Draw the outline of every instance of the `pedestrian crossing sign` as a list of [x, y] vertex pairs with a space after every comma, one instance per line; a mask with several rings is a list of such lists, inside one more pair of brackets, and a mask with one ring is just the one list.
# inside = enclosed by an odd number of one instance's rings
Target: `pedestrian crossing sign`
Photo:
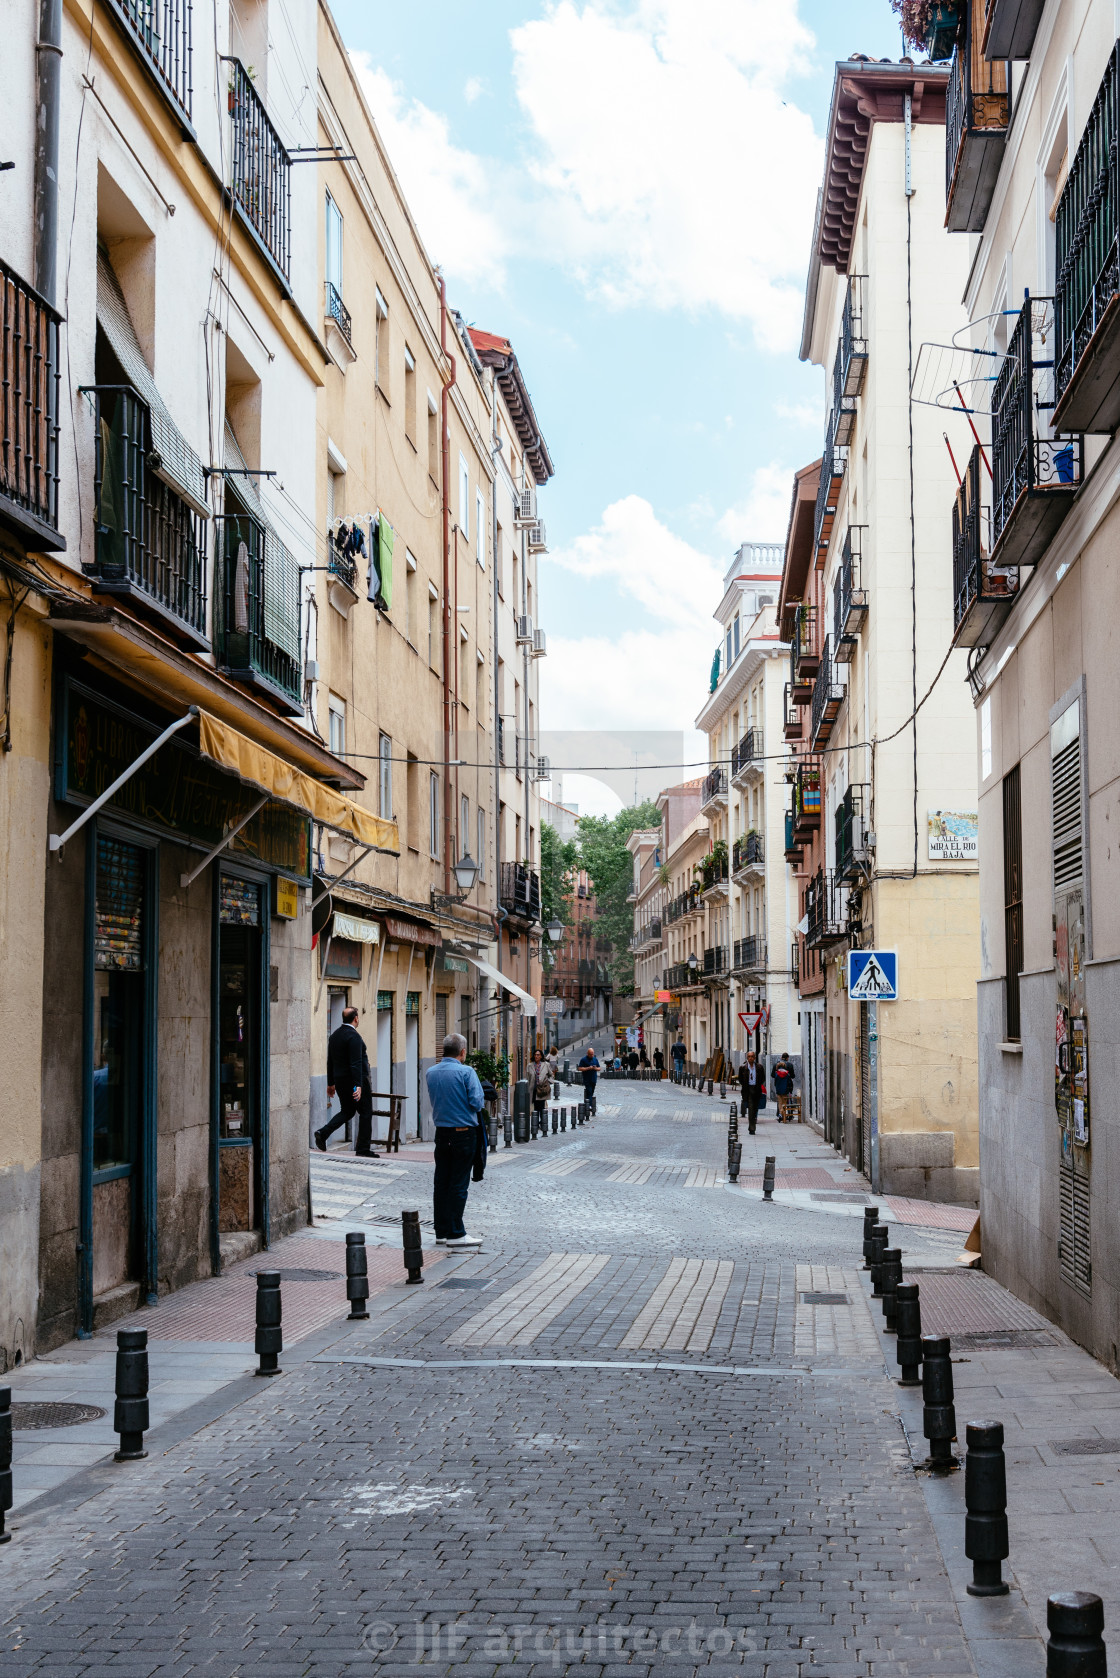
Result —
[[850, 950], [848, 954], [847, 983], [849, 999], [853, 1001], [893, 1001], [898, 999], [897, 951], [880, 950]]

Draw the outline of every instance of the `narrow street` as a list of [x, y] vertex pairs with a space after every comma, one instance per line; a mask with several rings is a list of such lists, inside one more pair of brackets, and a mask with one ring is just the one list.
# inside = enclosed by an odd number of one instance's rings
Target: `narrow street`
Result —
[[[608, 1672], [691, 1672], [717, 1666], [760, 1675], [1042, 1672], [1044, 1592], [1075, 1581], [1107, 1592], [1111, 1566], [1077, 1579], [1046, 1577], [1045, 1539], [1017, 1518], [1017, 1454], [1009, 1425], [1014, 1553], [1040, 1565], [1034, 1598], [978, 1603], [964, 1595], [962, 1476], [938, 1483], [913, 1471], [922, 1450], [919, 1407], [900, 1402], [859, 1261], [863, 1183], [809, 1127], [763, 1123], [745, 1145], [743, 1186], [725, 1184], [726, 1103], [670, 1085], [604, 1083], [593, 1125], [498, 1154], [471, 1196], [467, 1226], [486, 1238], [480, 1253], [442, 1256], [418, 1289], [392, 1270], [400, 1208], [417, 1203], [427, 1219], [430, 1163], [374, 1165], [320, 1155], [312, 1182], [361, 1172], [362, 1184], [332, 1191], [333, 1206], [357, 1194], [370, 1241], [374, 1292], [368, 1324], [345, 1324], [340, 1283], [319, 1285], [324, 1317], [304, 1312], [278, 1381], [254, 1382], [247, 1350], [206, 1402], [150, 1435], [147, 1461], [114, 1465], [103, 1446], [36, 1500], [16, 1510], [5, 1572], [4, 1670], [48, 1674], [338, 1674], [364, 1670]], [[1005, 1393], [1016, 1371], [1064, 1371], [1083, 1397], [1095, 1380], [1102, 1418], [1116, 1400], [1113, 1379], [983, 1275], [954, 1271], [961, 1232], [931, 1225], [961, 1213], [901, 1202], [892, 1225], [925, 1295], [926, 1328], [971, 1336], [968, 1365], [1000, 1358]], [[230, 1277], [211, 1283], [205, 1318], [188, 1290], [145, 1315], [156, 1360], [171, 1348], [201, 1372], [246, 1286]], [[1062, 1510], [1089, 1544], [1093, 1513], [1074, 1516], [1076, 1475], [1105, 1477], [1095, 1461], [1056, 1465], [1067, 1500], [1045, 1525], [1059, 1538]], [[277, 1265], [336, 1249], [343, 1222], [320, 1218], [320, 1230], [279, 1245]], [[19, 1372], [14, 1399], [43, 1395], [42, 1371], [65, 1377], [70, 1347]], [[761, 1201], [764, 1154], [778, 1156], [778, 1202]], [[113, 1334], [85, 1343], [103, 1363]]]

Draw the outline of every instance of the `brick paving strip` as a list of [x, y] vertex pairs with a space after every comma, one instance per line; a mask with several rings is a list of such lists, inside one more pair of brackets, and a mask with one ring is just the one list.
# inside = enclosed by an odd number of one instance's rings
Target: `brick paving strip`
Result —
[[467, 1345], [529, 1345], [599, 1273], [609, 1261], [609, 1254], [555, 1253], [521, 1282], [472, 1317], [451, 1335], [449, 1343]]
[[730, 1261], [673, 1259], [649, 1300], [621, 1342], [621, 1349], [708, 1351], [721, 1308], [731, 1282], [734, 1266]]

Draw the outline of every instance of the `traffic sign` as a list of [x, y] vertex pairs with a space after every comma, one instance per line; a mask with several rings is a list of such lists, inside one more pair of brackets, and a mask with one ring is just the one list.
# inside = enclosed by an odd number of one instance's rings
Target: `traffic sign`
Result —
[[749, 1012], [739, 1012], [738, 1016], [747, 1032], [752, 1033], [758, 1029], [763, 1017], [763, 1010]]
[[898, 960], [896, 951], [874, 950], [849, 950], [847, 977], [849, 999], [853, 1001], [882, 1002], [898, 1000]]

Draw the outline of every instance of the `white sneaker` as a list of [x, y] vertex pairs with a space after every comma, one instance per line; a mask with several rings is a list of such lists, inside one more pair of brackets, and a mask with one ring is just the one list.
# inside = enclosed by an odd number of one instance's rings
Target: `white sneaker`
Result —
[[477, 1248], [482, 1246], [482, 1238], [466, 1235], [454, 1238], [446, 1238], [442, 1244], [450, 1248]]

